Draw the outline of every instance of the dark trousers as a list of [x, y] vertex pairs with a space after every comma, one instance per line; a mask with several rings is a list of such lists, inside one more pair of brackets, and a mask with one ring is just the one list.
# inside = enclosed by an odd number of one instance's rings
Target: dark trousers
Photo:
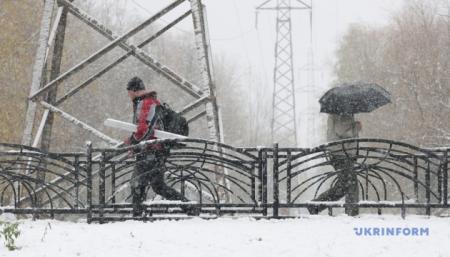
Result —
[[[141, 215], [143, 210], [142, 203], [146, 200], [147, 187], [150, 185], [154, 192], [168, 200], [172, 200], [189, 201], [184, 196], [166, 184], [164, 180], [165, 162], [166, 157], [164, 155], [157, 152], [150, 153], [142, 153], [138, 154], [134, 171], [131, 178], [131, 185], [133, 209], [133, 215], [136, 216]], [[188, 211], [187, 206], [182, 209]]]
[[[354, 169], [354, 161], [351, 156], [341, 155], [332, 155], [330, 159], [331, 163], [334, 168], [338, 173], [337, 181], [331, 188], [322, 193], [316, 198], [312, 201], [337, 201], [345, 196], [345, 203], [357, 203], [359, 200], [359, 195], [357, 175]], [[355, 216], [358, 215], [359, 211], [357, 207], [348, 207], [345, 209], [345, 213], [351, 216]], [[321, 206], [322, 207], [309, 208], [310, 213], [315, 214], [325, 209], [327, 207]]]

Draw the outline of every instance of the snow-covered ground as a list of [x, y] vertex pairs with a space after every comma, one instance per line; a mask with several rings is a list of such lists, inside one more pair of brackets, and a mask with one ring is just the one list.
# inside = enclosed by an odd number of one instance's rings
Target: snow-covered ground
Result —
[[[99, 257], [132, 256], [173, 257], [211, 257], [216, 256], [241, 257], [279, 257], [283, 256], [308, 257], [362, 257], [402, 256], [439, 257], [450, 256], [450, 218], [445, 218], [410, 216], [403, 220], [398, 216], [365, 216], [357, 218], [342, 216], [337, 217], [318, 216], [284, 220], [256, 220], [249, 218], [222, 218], [214, 220], [204, 220], [197, 218], [189, 220], [175, 221], [137, 222], [133, 221], [104, 224], [93, 224], [65, 222], [52, 220], [21, 220], [20, 228], [22, 233], [16, 243], [21, 249], [10, 252], [0, 245], [0, 256], [56, 256], [60, 257], [77, 256]], [[428, 231], [419, 235], [372, 235], [360, 236], [356, 235], [354, 228], [371, 228], [372, 234], [375, 228], [421, 228]]]

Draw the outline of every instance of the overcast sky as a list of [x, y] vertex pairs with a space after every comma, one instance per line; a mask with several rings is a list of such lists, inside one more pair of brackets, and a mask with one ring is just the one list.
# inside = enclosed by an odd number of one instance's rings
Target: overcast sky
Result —
[[[264, 11], [258, 13], [258, 23], [256, 29], [256, 14], [255, 7], [261, 4], [264, 0], [202, 0], [207, 9], [210, 36], [213, 54], [228, 58], [239, 65], [243, 78], [249, 73], [265, 77], [265, 81], [272, 81], [275, 35], [275, 11]], [[317, 71], [316, 78], [317, 84], [330, 84], [330, 73], [334, 58], [334, 52], [339, 41], [351, 22], [365, 23], [376, 26], [385, 24], [393, 13], [400, 8], [403, 0], [313, 0], [313, 45], [314, 61]], [[302, 71], [305, 67], [309, 46], [310, 28], [308, 11], [296, 11], [292, 12], [295, 73], [298, 84], [303, 84], [305, 76]], [[143, 12], [155, 13], [167, 4], [167, 0], [131, 0], [130, 5], [135, 6], [138, 10], [144, 8]], [[178, 26], [177, 31], [188, 32], [192, 24], [185, 22]], [[272, 0], [272, 5], [276, 5], [276, 0]], [[292, 0], [292, 5], [297, 5], [296, 1]], [[311, 0], [305, 1], [309, 4]]]

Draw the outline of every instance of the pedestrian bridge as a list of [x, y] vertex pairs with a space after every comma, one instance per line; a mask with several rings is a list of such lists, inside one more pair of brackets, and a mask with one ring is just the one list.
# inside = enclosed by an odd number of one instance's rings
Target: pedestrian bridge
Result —
[[[448, 214], [448, 156], [449, 148], [425, 149], [404, 143], [380, 139], [352, 139], [334, 142], [311, 148], [280, 148], [276, 145], [258, 148], [239, 148], [200, 139], [154, 141], [126, 148], [112, 149], [97, 148], [89, 144], [85, 152], [73, 153], [47, 153], [35, 148], [11, 144], [0, 144], [0, 212], [34, 217], [69, 218], [86, 218], [88, 222], [102, 222], [131, 219], [132, 210], [130, 184], [131, 175], [136, 161], [129, 151], [139, 147], [143, 152], [150, 144], [176, 141], [177, 147], [171, 150], [166, 163], [166, 182], [192, 201], [183, 203], [158, 199], [150, 189], [145, 204], [145, 215], [138, 219], [176, 219], [189, 217], [181, 211], [180, 205], [194, 205], [201, 208], [200, 217], [213, 218], [225, 215], [245, 215], [261, 218], [284, 218], [308, 214], [307, 207], [316, 206], [326, 207], [322, 213], [333, 215], [341, 213], [347, 208], [358, 208], [360, 213], [394, 213], [404, 216], [408, 214], [443, 215]], [[338, 173], [331, 164], [330, 155], [337, 153], [354, 164], [351, 172], [358, 174], [359, 202], [334, 201], [330, 202], [310, 201], [318, 195], [336, 184]]]

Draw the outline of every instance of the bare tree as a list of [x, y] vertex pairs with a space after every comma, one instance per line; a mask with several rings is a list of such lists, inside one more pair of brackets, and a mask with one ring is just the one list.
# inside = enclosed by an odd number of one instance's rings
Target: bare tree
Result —
[[360, 115], [360, 119], [365, 123], [364, 136], [389, 138], [426, 146], [449, 144], [450, 120], [447, 114], [449, 105], [448, 98], [449, 92], [448, 83], [450, 63], [448, 58], [449, 44], [448, 24], [444, 17], [439, 16], [437, 7], [440, 0], [413, 0], [406, 3], [400, 12], [394, 14], [389, 24], [381, 28], [374, 28], [355, 25], [349, 30], [341, 43], [338, 53], [338, 61], [336, 67], [336, 72], [339, 82], [350, 81], [365, 81], [378, 83], [390, 91], [393, 97], [392, 104], [367, 115]]

